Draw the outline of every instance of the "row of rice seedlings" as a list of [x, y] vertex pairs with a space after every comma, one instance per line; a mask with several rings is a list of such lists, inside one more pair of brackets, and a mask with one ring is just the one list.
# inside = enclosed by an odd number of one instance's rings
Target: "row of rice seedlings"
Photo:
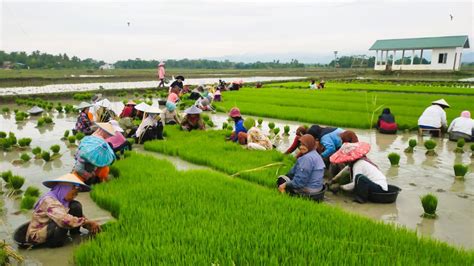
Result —
[[9, 197], [20, 194], [22, 192], [21, 189], [25, 181], [25, 178], [21, 177], [22, 176], [14, 175], [10, 170], [1, 173], [1, 177], [5, 184], [3, 185], [8, 189], [7, 196], [9, 196]]
[[116, 166], [120, 169], [120, 178], [95, 186], [91, 196], [101, 207], [111, 211], [118, 220], [105, 226], [103, 232], [93, 239], [80, 245], [74, 252], [74, 262], [78, 265], [143, 265], [147, 264], [178, 265], [307, 265], [316, 262], [331, 265], [391, 265], [394, 261], [401, 265], [470, 265], [474, 263], [474, 253], [453, 247], [441, 242], [425, 238], [418, 238], [415, 232], [345, 212], [338, 208], [280, 194], [274, 190], [265, 188], [212, 171], [205, 170], [178, 172], [170, 162], [143, 155], [132, 153], [130, 158], [116, 162]]
[[32, 209], [37, 200], [40, 195], [40, 191], [37, 187], [31, 186], [29, 186], [25, 191], [23, 195], [23, 197], [20, 204], [20, 209], [23, 210], [28, 210]]
[[[236, 93], [227, 93], [224, 101], [216, 105], [227, 110], [237, 104], [242, 112], [254, 115], [272, 117], [291, 120], [297, 119], [302, 122], [321, 123], [340, 126], [347, 126], [363, 128], [370, 128], [366, 106], [367, 98], [367, 93], [341, 92], [329, 92], [319, 95], [312, 94], [307, 95], [303, 89], [297, 93], [293, 90], [287, 90], [290, 92], [280, 89], [269, 89], [255, 91], [253, 90], [243, 90]], [[468, 105], [463, 97], [459, 96], [453, 96], [449, 98], [444, 95], [439, 95], [417, 96], [416, 99], [410, 99], [402, 98], [407, 96], [379, 94], [376, 100], [382, 105], [391, 108], [392, 112], [396, 115], [399, 128], [404, 129], [417, 127], [417, 123], [418, 117], [429, 104], [433, 100], [443, 97], [447, 99], [454, 107], [447, 110], [448, 120], [458, 117], [461, 111], [467, 109]], [[274, 110], [280, 110], [276, 113]], [[330, 120], [334, 120], [332, 124]]]
[[49, 124], [48, 125], [53, 123], [53, 118], [51, 116], [45, 115], [43, 116], [39, 118], [38, 117], [37, 123], [37, 127], [41, 127], [45, 125], [45, 124]]
[[30, 138], [25, 138], [17, 139], [16, 135], [12, 132], [7, 133], [2, 131], [0, 131], [0, 149], [4, 151], [9, 151], [14, 147], [20, 150], [24, 150], [28, 148], [30, 146], [32, 139]]
[[[270, 187], [274, 187], [277, 175], [287, 173], [294, 163], [294, 158], [286, 156], [277, 150], [265, 151], [247, 150], [242, 148], [239, 144], [232, 142], [225, 142], [225, 137], [230, 134], [230, 130], [197, 131], [185, 132], [170, 126], [165, 129], [168, 136], [166, 141], [150, 141], [143, 144], [146, 150], [158, 152], [174, 156], [178, 156], [183, 159], [199, 165], [205, 165], [231, 175], [237, 174], [240, 177]], [[269, 165], [273, 166], [257, 171], [241, 172], [247, 170]]]

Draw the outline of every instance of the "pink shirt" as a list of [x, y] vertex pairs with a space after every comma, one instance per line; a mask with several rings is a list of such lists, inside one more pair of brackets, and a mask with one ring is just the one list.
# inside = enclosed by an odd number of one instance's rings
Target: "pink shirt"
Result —
[[173, 103], [176, 103], [178, 101], [179, 97], [176, 93], [170, 93], [167, 99], [167, 101], [169, 101]]
[[106, 142], [111, 143], [114, 149], [115, 148], [116, 148], [123, 144], [126, 140], [124, 136], [120, 132], [116, 132], [115, 135], [110, 137], [106, 139]]
[[165, 77], [165, 70], [164, 66], [159, 66], [158, 71], [158, 75], [159, 79], [164, 79]]

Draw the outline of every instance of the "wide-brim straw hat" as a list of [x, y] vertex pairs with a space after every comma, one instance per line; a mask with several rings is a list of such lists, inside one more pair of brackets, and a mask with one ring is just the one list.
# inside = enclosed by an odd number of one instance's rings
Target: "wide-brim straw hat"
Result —
[[440, 100], [433, 101], [432, 104], [436, 104], [450, 108], [449, 107], [451, 106], [443, 99], [438, 99]]
[[118, 122], [119, 121], [114, 120], [110, 120], [109, 122], [113, 127], [116, 132], [124, 132], [124, 131], [120, 126]]
[[100, 123], [95, 123], [99, 128], [103, 130], [109, 134], [113, 136], [115, 135], [115, 131], [116, 131], [114, 127], [111, 123], [102, 123], [98, 122]]
[[143, 102], [139, 104], [134, 107], [135, 109], [143, 112], [148, 108], [150, 107], [149, 105]]
[[111, 103], [108, 99], [104, 99], [99, 101], [95, 104], [98, 106], [106, 108], [110, 108], [112, 104]]
[[127, 102], [126, 105], [138, 105], [132, 100], [131, 100]]
[[37, 106], [35, 106], [33, 107], [27, 111], [30, 114], [39, 114], [43, 112], [45, 110]]
[[190, 107], [185, 110], [184, 109], [184, 113], [189, 114], [198, 114], [202, 113], [202, 110], [199, 108], [193, 105], [193, 106]]
[[52, 188], [59, 183], [67, 183], [72, 184], [75, 186], [79, 187], [79, 191], [83, 192], [87, 192], [91, 190], [91, 188], [75, 175], [71, 173], [69, 173], [62, 176], [52, 180], [48, 180], [43, 182], [43, 185], [49, 188]]
[[370, 150], [370, 144], [365, 142], [358, 142], [356, 143], [344, 143], [338, 151], [331, 156], [330, 157], [330, 162], [335, 164], [351, 162], [359, 159], [365, 156]]
[[85, 108], [92, 107], [93, 105], [93, 104], [85, 102], [81, 102], [76, 108], [76, 109], [80, 109], [81, 110]]
[[146, 109], [145, 110], [146, 113], [154, 114], [158, 114], [162, 113], [162, 110], [157, 106], [150, 106]]
[[175, 77], [176, 81], [177, 79], [181, 79], [183, 82], [185, 80], [184, 76], [180, 75], [179, 75]]
[[241, 113], [239, 109], [240, 108], [234, 107], [230, 110], [229, 115], [231, 117], [240, 117], [241, 115]]
[[165, 62], [161, 62], [160, 61], [159, 66], [164, 66], [165, 64]]

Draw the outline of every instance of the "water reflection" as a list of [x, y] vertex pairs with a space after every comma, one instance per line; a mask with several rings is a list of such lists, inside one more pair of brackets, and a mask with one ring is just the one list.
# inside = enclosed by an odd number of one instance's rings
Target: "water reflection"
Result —
[[435, 230], [435, 219], [421, 218], [420, 222], [418, 223], [417, 224], [417, 231], [423, 235], [428, 236], [434, 235], [433, 234]]
[[376, 145], [378, 146], [378, 150], [381, 151], [386, 151], [394, 142], [397, 138], [397, 135], [385, 134], [376, 133], [375, 135], [376, 139]]

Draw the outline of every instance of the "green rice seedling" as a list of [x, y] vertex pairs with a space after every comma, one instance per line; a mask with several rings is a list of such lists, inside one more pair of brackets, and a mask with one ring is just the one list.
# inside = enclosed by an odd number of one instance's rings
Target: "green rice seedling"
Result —
[[13, 132], [9, 132], [8, 136], [9, 142], [12, 146], [17, 144], [17, 139], [14, 133]]
[[11, 171], [12, 170], [7, 170], [9, 171], [5, 171], [1, 173], [1, 177], [4, 181], [5, 183], [9, 183], [9, 180], [13, 175]]
[[213, 121], [211, 120], [209, 120], [205, 122], [208, 126], [212, 128], [213, 127], [215, 126]]
[[73, 105], [67, 104], [66, 104], [64, 108], [64, 112], [67, 114], [72, 112], [74, 109]]
[[39, 188], [38, 188], [34, 186], [28, 186], [24, 193], [25, 196], [38, 197], [40, 196], [40, 192]]
[[54, 122], [53, 121], [52, 117], [48, 116], [46, 116], [45, 115], [44, 120], [46, 124], [50, 124]]
[[284, 127], [284, 134], [285, 136], [289, 136], [290, 128], [290, 126], [286, 125]]
[[426, 155], [430, 156], [434, 156], [437, 155], [435, 151], [434, 150], [437, 145], [438, 144], [434, 141], [430, 139], [430, 140], [425, 141], [424, 144], [425, 148], [427, 149], [426, 154]]
[[9, 151], [11, 150], [12, 144], [11, 139], [7, 138], [1, 138], [0, 141], [0, 149], [1, 147], [3, 151]]
[[426, 218], [436, 218], [436, 212], [438, 201], [437, 197], [434, 195], [430, 193], [425, 195], [421, 198], [421, 200], [422, 206], [424, 210], [424, 214], [422, 216]]
[[41, 126], [45, 125], [45, 119], [44, 117], [40, 117], [39, 119], [38, 117], [37, 123], [37, 127], [43, 127]]
[[21, 122], [25, 120], [25, 116], [21, 113], [17, 113], [15, 116], [15, 120], [18, 122]]
[[228, 125], [228, 123], [224, 122], [223, 121], [222, 128], [223, 129], [227, 129]]
[[81, 141], [85, 136], [84, 133], [80, 132], [77, 132], [75, 136], [75, 137], [77, 141]]
[[14, 109], [14, 114], [16, 114], [20, 111], [18, 109]]
[[[117, 220], [106, 224], [102, 233], [88, 241], [84, 241], [74, 251], [74, 265], [80, 265], [205, 265], [211, 263], [223, 265], [310, 265], [319, 260], [329, 265], [391, 265], [395, 261], [401, 265], [472, 265], [474, 261], [472, 251], [454, 247], [428, 238], [419, 238], [414, 231], [351, 214], [327, 204], [315, 204], [311, 201], [279, 195], [275, 188], [266, 188], [213, 171], [206, 170], [178, 171], [170, 162], [132, 152], [128, 159], [115, 162], [121, 172], [119, 178], [107, 183], [94, 186], [90, 196], [100, 207], [110, 211]], [[288, 242], [293, 252], [297, 252], [298, 256], [288, 256]], [[360, 254], [381, 254], [381, 256], [366, 256]], [[160, 231], [160, 237], [153, 236]]]
[[32, 140], [31, 138], [22, 138], [18, 140], [18, 145], [21, 147], [26, 147], [30, 146], [30, 144]]
[[275, 123], [274, 122], [270, 122], [268, 125], [268, 126], [270, 130], [271, 133], [272, 131], [275, 127]]
[[33, 208], [35, 204], [38, 199], [37, 197], [30, 196], [25, 194], [21, 201], [20, 206], [21, 210], [29, 210], [33, 209]]
[[135, 138], [127, 138], [127, 141], [131, 144], [135, 144]]
[[110, 167], [110, 171], [109, 173], [116, 178], [120, 177], [120, 169], [115, 166], [116, 165], [111, 165]]
[[280, 131], [280, 129], [281, 128], [277, 127], [273, 129], [273, 133], [276, 135], [278, 135]]
[[2, 131], [0, 131], [0, 138], [6, 138], [7, 135], [6, 132]]
[[32, 149], [32, 153], [34, 154], [36, 159], [38, 159], [38, 156], [41, 156], [42, 149], [40, 147], [36, 147]]
[[51, 159], [51, 155], [49, 151], [44, 151], [41, 153], [41, 157], [45, 162], [49, 162]]
[[210, 118], [208, 114], [203, 113], [201, 114], [201, 118], [202, 118], [204, 122], [206, 122], [210, 120]]
[[63, 106], [58, 105], [58, 106], [55, 107], [55, 109], [56, 109], [58, 113], [62, 113], [63, 111]]
[[53, 144], [50, 148], [50, 149], [53, 153], [54, 154], [58, 154], [60, 150], [60, 146], [56, 144], [54, 146]]
[[232, 131], [233, 131], [233, 126], [230, 124], [228, 124], [227, 130]]
[[409, 146], [403, 151], [406, 153], [413, 153], [414, 149], [414, 146], [415, 148], [417, 144], [417, 140], [415, 139], [410, 139], [409, 142]]
[[263, 121], [263, 120], [264, 119], [260, 118], [256, 121], [258, 122], [258, 126], [260, 126], [261, 128]]
[[62, 140], [66, 140], [69, 136], [70, 135], [70, 131], [69, 130], [65, 130], [65, 132], [64, 132]]
[[54, 105], [52, 104], [48, 104], [46, 107], [47, 110], [50, 111], [54, 108]]
[[245, 119], [243, 124], [246, 129], [248, 130], [253, 127], [255, 126], [255, 120], [253, 118], [249, 117]]
[[399, 166], [400, 156], [398, 153], [395, 153], [393, 152], [388, 154], [388, 158], [390, 162], [391, 166]]
[[31, 160], [31, 157], [26, 153], [22, 153], [20, 157], [22, 161], [26, 163], [27, 162]]
[[9, 113], [10, 111], [11, 110], [7, 107], [3, 107], [2, 110], [3, 113]]
[[15, 175], [14, 175], [10, 177], [8, 182], [10, 186], [12, 189], [17, 191], [20, 190], [23, 185], [25, 181], [25, 179], [23, 177]]
[[72, 135], [68, 137], [68, 140], [69, 144], [75, 144], [76, 140], [76, 137], [73, 135]]
[[457, 140], [457, 146], [454, 151], [456, 153], [464, 153], [465, 138], [461, 138]]
[[460, 179], [464, 179], [464, 178], [468, 171], [469, 167], [468, 165], [459, 164], [455, 164], [453, 167], [455, 175], [456, 178]]

